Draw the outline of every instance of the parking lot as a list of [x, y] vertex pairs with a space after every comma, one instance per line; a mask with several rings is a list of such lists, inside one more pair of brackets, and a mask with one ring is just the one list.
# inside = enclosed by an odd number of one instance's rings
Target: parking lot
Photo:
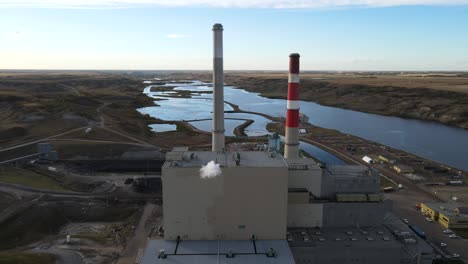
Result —
[[[416, 204], [422, 202], [437, 202], [434, 198], [421, 191], [420, 193], [413, 190], [404, 189], [394, 192], [385, 194], [385, 196], [393, 201], [393, 210], [401, 219], [408, 219], [409, 224], [415, 225], [421, 228], [427, 235], [427, 242], [434, 247], [435, 251], [439, 251], [446, 256], [456, 254], [460, 255], [460, 259], [467, 263], [468, 263], [468, 241], [460, 238], [453, 239], [449, 238], [449, 234], [445, 234], [442, 232], [446, 229], [441, 225], [435, 222], [431, 222], [427, 221], [425, 216], [420, 211], [416, 209]], [[447, 247], [440, 247], [440, 243], [446, 243]]]

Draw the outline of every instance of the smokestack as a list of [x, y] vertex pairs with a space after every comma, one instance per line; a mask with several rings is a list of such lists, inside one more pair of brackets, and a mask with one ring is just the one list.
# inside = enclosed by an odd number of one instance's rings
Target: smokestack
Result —
[[299, 61], [300, 55], [296, 53], [290, 54], [289, 69], [288, 87], [287, 106], [286, 129], [285, 134], [285, 155], [284, 155], [286, 159], [295, 159], [299, 158], [299, 133], [298, 129], [299, 125]]
[[214, 52], [213, 67], [213, 110], [212, 151], [220, 151], [224, 150], [225, 145], [224, 126], [224, 104], [223, 85], [224, 81], [223, 72], [223, 26], [220, 24], [214, 24], [213, 29]]

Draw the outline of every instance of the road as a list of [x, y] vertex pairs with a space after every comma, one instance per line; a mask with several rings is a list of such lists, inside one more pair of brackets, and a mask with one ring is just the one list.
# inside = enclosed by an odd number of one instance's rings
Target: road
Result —
[[77, 128], [60, 133], [54, 135], [39, 139], [35, 140], [29, 142], [16, 145], [8, 147], [1, 148], [0, 151], [1, 152], [2, 152], [15, 149], [18, 148], [24, 147], [30, 145], [39, 143], [43, 141], [49, 140], [53, 138], [65, 135], [79, 130], [85, 129], [88, 127], [80, 127], [78, 128]]
[[[49, 140], [62, 136], [63, 136], [76, 131], [88, 128], [90, 126], [86, 126], [73, 129], [53, 135], [39, 139], [16, 145], [0, 148], [0, 152], [2, 152], [19, 148]], [[110, 132], [126, 138], [138, 143], [143, 146], [155, 147], [155, 146], [138, 138], [128, 135], [110, 128], [105, 126], [105, 119], [102, 113], [102, 109], [108, 104], [102, 104], [97, 110], [100, 115], [100, 121], [99, 126], [106, 130]], [[117, 142], [113, 141], [109, 143], [127, 143], [132, 144], [127, 142]], [[90, 142], [98, 142], [98, 140]], [[75, 139], [76, 142], [80, 139]]]
[[81, 96], [80, 92], [75, 88], [74, 87], [63, 84], [57, 84], [66, 88], [72, 89], [78, 96]]
[[84, 264], [83, 259], [81, 255], [76, 251], [71, 249], [63, 249], [59, 248], [56, 246], [53, 246], [49, 247], [41, 247], [30, 250], [31, 252], [36, 253], [47, 253], [52, 254], [54, 255], [56, 259], [54, 264]]
[[151, 203], [147, 203], [144, 208], [143, 213], [135, 230], [133, 237], [127, 242], [127, 246], [120, 258], [117, 262], [117, 264], [133, 264], [137, 261], [138, 253], [143, 251], [146, 245], [148, 236], [149, 236], [151, 230], [151, 226], [146, 226], [146, 223], [154, 210], [157, 208], [157, 205]]

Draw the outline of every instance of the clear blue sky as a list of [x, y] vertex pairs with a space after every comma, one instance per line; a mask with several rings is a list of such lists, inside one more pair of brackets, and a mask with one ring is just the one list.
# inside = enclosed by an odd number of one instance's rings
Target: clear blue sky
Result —
[[21, 7], [14, 4], [0, 4], [0, 69], [210, 69], [212, 61], [212, 24], [218, 22], [224, 25], [224, 46], [225, 68], [229, 70], [286, 70], [289, 52], [300, 52], [302, 69], [307, 70], [459, 70], [468, 71], [468, 4], [462, 0], [453, 5], [412, 5], [390, 4], [384, 6], [366, 5], [311, 6], [288, 8], [279, 8], [273, 5], [261, 6], [249, 6], [246, 1], [241, 1], [241, 8], [228, 3], [223, 7], [181, 1], [177, 6], [149, 3], [134, 5], [130, 4], [118, 6], [83, 6], [78, 4], [59, 6], [40, 5], [40, 0], [29, 0]]

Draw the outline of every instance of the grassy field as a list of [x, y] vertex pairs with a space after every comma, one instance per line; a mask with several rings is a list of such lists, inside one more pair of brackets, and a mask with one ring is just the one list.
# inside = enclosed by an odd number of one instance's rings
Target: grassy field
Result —
[[55, 262], [55, 259], [53, 255], [44, 253], [34, 253], [14, 252], [0, 252], [0, 264], [51, 264]]
[[451, 260], [439, 259], [435, 259], [437, 260], [433, 260], [432, 264], [463, 264], [466, 263], [461, 260]]
[[[7, 146], [57, 134], [75, 128], [100, 124], [102, 116], [115, 130], [128, 131], [142, 137], [148, 134], [147, 120], [137, 112], [135, 108], [153, 104], [151, 99], [141, 93], [145, 86], [140, 79], [128, 75], [92, 72], [31, 72], [25, 73], [9, 72], [0, 74], [0, 117], [2, 121], [0, 125], [0, 146]], [[107, 106], [118, 110], [119, 115], [115, 118], [105, 115]]]
[[464, 239], [468, 239], [468, 230], [464, 229], [453, 229], [454, 232], [458, 235]]
[[34, 188], [42, 189], [46, 189], [60, 191], [67, 191], [67, 189], [60, 185], [60, 183], [46, 176], [39, 174], [35, 172], [24, 169], [20, 169], [9, 167], [0, 167], [0, 182], [3, 182], [17, 184]]
[[0, 193], [0, 212], [2, 211], [6, 208], [10, 206], [14, 200], [13, 197], [12, 197], [5, 193]]
[[[134, 224], [133, 219], [138, 218], [141, 213], [138, 206], [134, 205], [102, 206], [97, 206], [87, 205], [83, 201], [79, 202], [71, 201], [61, 201], [56, 203], [50, 202], [46, 204], [32, 206], [22, 211], [3, 222], [0, 228], [0, 250], [5, 250], [28, 245], [49, 235], [56, 235], [63, 225], [72, 222], [121, 222], [123, 221]], [[126, 237], [130, 236], [129, 232]]]
[[395, 183], [391, 181], [387, 178], [383, 176], [381, 176], [380, 179], [380, 187], [382, 188], [391, 187], [395, 188], [399, 187]]

